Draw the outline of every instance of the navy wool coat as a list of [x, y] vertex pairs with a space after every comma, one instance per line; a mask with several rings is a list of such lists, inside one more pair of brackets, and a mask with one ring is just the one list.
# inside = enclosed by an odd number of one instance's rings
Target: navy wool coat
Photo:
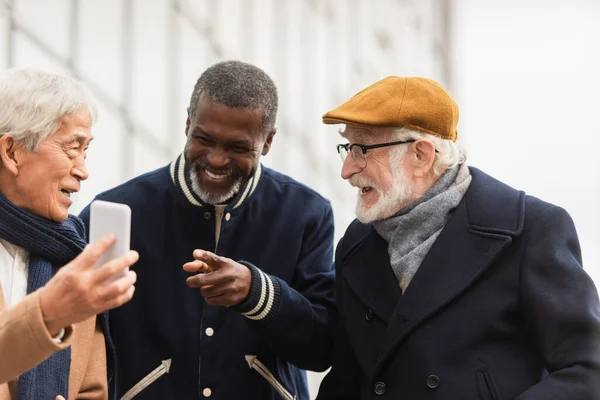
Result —
[[578, 239], [572, 220], [564, 210], [511, 188], [476, 169], [470, 168], [473, 180], [466, 194], [429, 252], [403, 296], [390, 266], [387, 244], [371, 226], [352, 222], [336, 250], [336, 299], [339, 312], [332, 369], [321, 385], [319, 399], [360, 399], [455, 400], [466, 399], [575, 400], [600, 399], [600, 314], [597, 290], [589, 276], [583, 271]]

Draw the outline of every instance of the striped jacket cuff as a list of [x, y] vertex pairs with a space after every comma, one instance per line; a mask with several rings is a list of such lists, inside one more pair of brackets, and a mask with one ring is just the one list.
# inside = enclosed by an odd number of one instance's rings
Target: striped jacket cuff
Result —
[[270, 320], [276, 313], [279, 307], [281, 298], [281, 285], [278, 280], [265, 273], [251, 263], [243, 261], [238, 262], [246, 266], [250, 269], [252, 276], [250, 291], [247, 299], [242, 303], [229, 307], [231, 309], [242, 314], [248, 319], [265, 322]]

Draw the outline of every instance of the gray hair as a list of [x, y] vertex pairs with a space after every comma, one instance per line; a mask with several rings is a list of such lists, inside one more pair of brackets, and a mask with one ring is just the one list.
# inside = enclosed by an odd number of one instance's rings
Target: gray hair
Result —
[[195, 86], [191, 98], [188, 113], [190, 120], [194, 115], [201, 92], [206, 94], [212, 102], [226, 106], [230, 108], [259, 109], [263, 112], [262, 128], [266, 136], [271, 131], [275, 124], [278, 105], [278, 98], [276, 86], [270, 77], [261, 69], [253, 65], [239, 61], [225, 61], [213, 65], [203, 72]]
[[[388, 134], [391, 141], [417, 140], [424, 138], [428, 139], [432, 141], [436, 149], [435, 158], [432, 166], [432, 170], [435, 176], [441, 176], [445, 171], [465, 162], [467, 158], [466, 151], [461, 146], [450, 140], [441, 138], [433, 135], [420, 132], [412, 129], [404, 128], [390, 128]], [[399, 151], [403, 148], [403, 151], [406, 151], [406, 146], [400, 146]]]
[[0, 73], [0, 137], [6, 134], [12, 135], [16, 141], [22, 144], [30, 151], [35, 151], [42, 142], [58, 130], [64, 117], [78, 112], [82, 110], [88, 110], [94, 122], [97, 115], [97, 109], [90, 92], [83, 83], [71, 77], [47, 72], [31, 68], [15, 68]]

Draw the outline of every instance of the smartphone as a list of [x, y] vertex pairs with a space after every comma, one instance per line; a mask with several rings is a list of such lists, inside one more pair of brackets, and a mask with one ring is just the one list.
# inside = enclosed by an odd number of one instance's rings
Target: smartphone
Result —
[[[118, 203], [96, 200], [91, 203], [90, 210], [90, 232], [89, 239], [90, 243], [94, 243], [107, 234], [113, 234], [117, 237], [115, 243], [101, 255], [94, 266], [94, 268], [99, 268], [107, 262], [123, 255], [130, 249], [131, 208], [127, 205]], [[108, 280], [111, 281], [116, 279], [123, 275], [128, 268], [121, 273], [115, 275]]]

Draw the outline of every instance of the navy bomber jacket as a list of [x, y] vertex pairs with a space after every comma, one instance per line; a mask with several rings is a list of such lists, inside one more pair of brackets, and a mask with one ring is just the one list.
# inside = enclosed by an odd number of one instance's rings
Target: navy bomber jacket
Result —
[[[132, 210], [131, 248], [139, 252], [140, 260], [132, 267], [138, 275], [135, 294], [132, 301], [109, 313], [110, 328], [117, 354], [116, 375], [119, 398], [159, 366], [163, 360], [171, 360], [170, 371], [143, 389], [135, 399], [281, 399], [273, 385], [248, 364], [246, 356], [254, 357], [270, 371], [280, 384], [297, 399], [308, 399], [305, 369], [324, 371], [331, 363], [331, 337], [328, 323], [333, 301], [333, 218], [330, 203], [314, 191], [282, 174], [261, 166], [245, 188], [224, 210], [202, 203], [192, 190], [188, 170], [182, 155], [169, 165], [138, 177], [96, 197], [102, 200], [128, 204]], [[193, 259], [192, 252], [198, 247], [232, 259], [246, 262], [253, 274], [252, 294], [244, 305], [229, 308], [208, 306], [198, 290], [186, 286], [187, 273], [182, 269], [183, 264]], [[89, 206], [80, 215], [89, 228]]]

